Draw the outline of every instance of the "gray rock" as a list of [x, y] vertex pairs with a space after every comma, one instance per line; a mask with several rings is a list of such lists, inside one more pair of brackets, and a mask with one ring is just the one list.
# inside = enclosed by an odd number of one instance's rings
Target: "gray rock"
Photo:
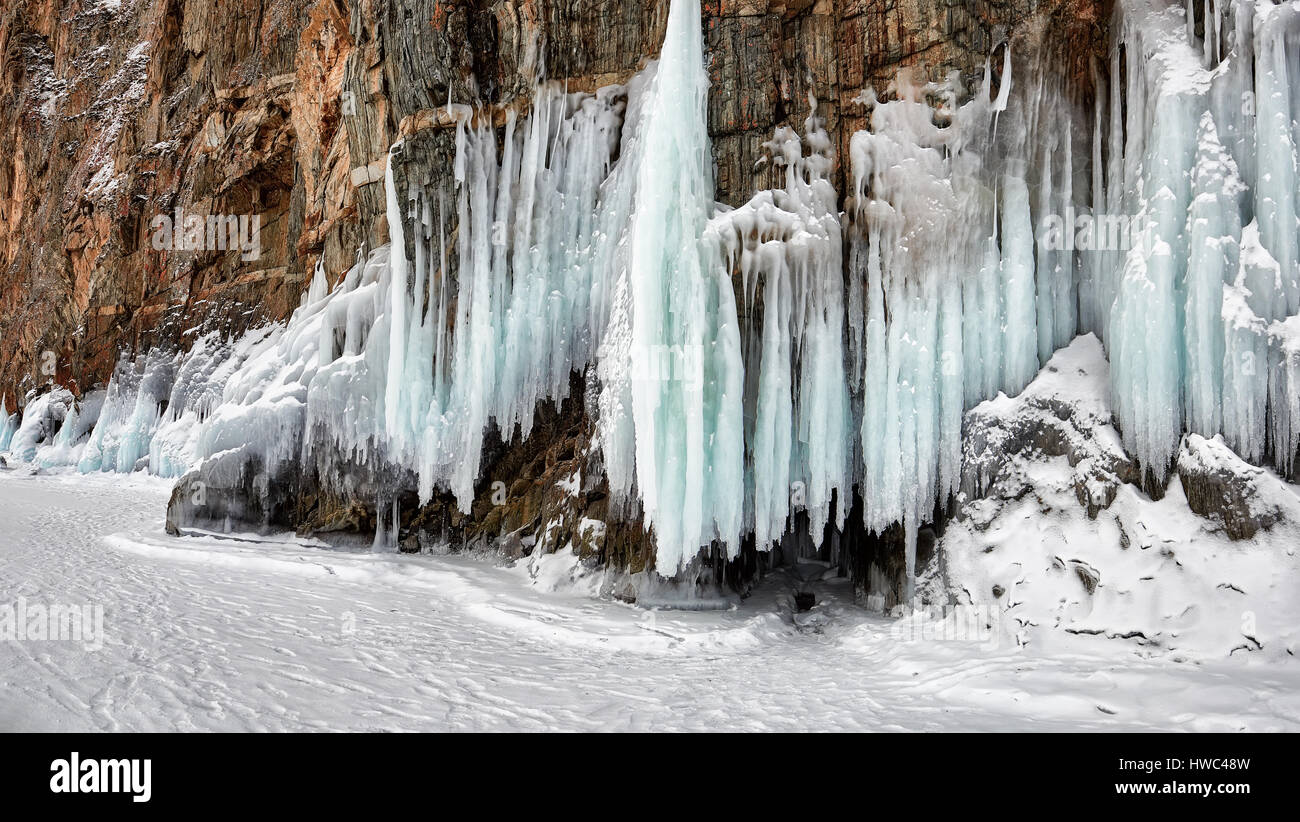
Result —
[[1218, 523], [1230, 538], [1237, 540], [1250, 539], [1261, 530], [1268, 529], [1285, 518], [1284, 507], [1275, 495], [1277, 480], [1264, 469], [1249, 465], [1228, 448], [1220, 436], [1209, 440], [1193, 433], [1184, 437], [1177, 458], [1177, 473], [1191, 510]]

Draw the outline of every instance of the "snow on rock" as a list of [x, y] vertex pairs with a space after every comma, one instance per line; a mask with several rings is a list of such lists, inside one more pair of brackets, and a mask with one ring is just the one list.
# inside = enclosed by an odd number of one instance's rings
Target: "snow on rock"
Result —
[[1043, 458], [1064, 457], [1067, 462], [1069, 479], [1077, 500], [1093, 519], [1113, 502], [1121, 484], [1138, 480], [1137, 466], [1124, 451], [1114, 423], [1110, 402], [1109, 369], [1101, 344], [1094, 335], [1086, 333], [1052, 356], [1043, 370], [1015, 399], [1000, 393], [996, 399], [983, 402], [967, 413], [963, 432], [962, 499], [978, 517], [979, 501], [987, 497], [1014, 499], [1026, 491], [1034, 480], [1028, 465]]
[[1249, 539], [1262, 529], [1267, 529], [1284, 519], [1299, 523], [1300, 502], [1283, 481], [1267, 469], [1253, 466], [1242, 460], [1217, 436], [1209, 440], [1197, 434], [1190, 434], [1183, 438], [1177, 461], [1177, 473], [1191, 510], [1220, 524], [1228, 537], [1235, 540]]
[[968, 412], [962, 499], [958, 514], [942, 534], [936, 560], [925, 569], [921, 582], [926, 601], [988, 609], [1010, 625], [1018, 642], [1051, 648], [1065, 634], [1084, 634], [1134, 642], [1146, 653], [1172, 652], [1176, 659], [1206, 658], [1248, 651], [1274, 656], [1294, 654], [1300, 637], [1300, 603], [1293, 594], [1300, 580], [1296, 548], [1300, 543], [1300, 487], [1289, 485], [1267, 470], [1247, 465], [1219, 440], [1188, 435], [1176, 463], [1181, 482], [1171, 481], [1157, 501], [1142, 491], [1134, 463], [1124, 453], [1112, 422], [1106, 366], [1098, 340], [1086, 334], [1058, 353], [1020, 396], [987, 401]]

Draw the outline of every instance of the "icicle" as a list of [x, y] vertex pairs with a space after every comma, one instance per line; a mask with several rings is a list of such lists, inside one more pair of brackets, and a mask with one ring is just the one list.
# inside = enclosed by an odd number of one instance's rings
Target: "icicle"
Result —
[[11, 440], [18, 426], [18, 414], [9, 414], [6, 404], [6, 398], [0, 395], [0, 451], [4, 451], [8, 449]]
[[1016, 394], [1032, 380], [1038, 369], [1036, 316], [1034, 290], [1034, 242], [1028, 190], [1023, 178], [1017, 172], [1009, 172], [1002, 180], [1003, 208], [1002, 235], [1001, 289], [1005, 297], [1006, 332], [1003, 389], [1009, 394]]
[[1186, 281], [1185, 324], [1187, 363], [1184, 390], [1187, 425], [1192, 431], [1219, 432], [1221, 424], [1221, 387], [1223, 382], [1224, 334], [1222, 319], [1223, 287], [1235, 269], [1238, 254], [1237, 239], [1241, 232], [1237, 196], [1241, 188], [1234, 162], [1220, 142], [1212, 115], [1206, 111], [1201, 118], [1197, 138], [1197, 159], [1193, 179], [1193, 202], [1188, 214], [1189, 259]]
[[729, 279], [707, 271], [699, 240], [713, 203], [711, 159], [705, 121], [707, 86], [698, 0], [674, 0], [670, 7], [667, 34], [640, 128], [636, 209], [630, 223], [630, 261], [625, 298], [630, 305], [630, 331], [623, 354], [625, 367], [638, 367], [662, 352], [679, 353], [692, 365], [682, 379], [631, 379], [629, 396], [635, 435], [636, 482], [647, 525], [655, 531], [657, 568], [667, 576], [714, 538], [735, 550], [739, 543], [743, 494], [742, 364], [736, 309]]

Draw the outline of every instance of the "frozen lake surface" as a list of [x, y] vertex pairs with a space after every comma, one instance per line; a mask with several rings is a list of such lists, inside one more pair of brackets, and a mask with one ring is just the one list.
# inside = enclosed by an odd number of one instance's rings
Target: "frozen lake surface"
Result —
[[1200, 662], [1149, 652], [1129, 641], [1070, 635], [1020, 648], [1014, 641], [901, 641], [894, 622], [857, 608], [844, 581], [821, 582], [812, 618], [792, 618], [789, 575], [773, 574], [740, 607], [725, 611], [653, 613], [593, 595], [588, 581], [569, 582], [575, 565], [563, 557], [509, 566], [478, 557], [386, 554], [343, 550], [295, 537], [167, 537], [162, 528], [170, 484], [138, 475], [36, 475], [0, 469], [0, 606], [103, 606], [104, 640], [98, 650], [76, 641], [0, 640], [0, 730], [327, 730], [1070, 730], [1075, 729], [1300, 730], [1300, 665], [1246, 654]]

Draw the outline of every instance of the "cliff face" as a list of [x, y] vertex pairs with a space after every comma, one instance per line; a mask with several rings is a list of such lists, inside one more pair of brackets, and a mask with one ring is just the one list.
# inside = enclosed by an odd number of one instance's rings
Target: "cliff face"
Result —
[[[11, 397], [50, 378], [84, 389], [106, 379], [120, 350], [139, 351], [159, 343], [184, 344], [186, 330], [207, 323], [238, 329], [260, 320], [281, 318], [299, 298], [303, 277], [320, 257], [337, 268], [354, 253], [360, 235], [345, 132], [339, 126], [339, 88], [351, 47], [346, 11], [334, 3], [180, 2], [173, 0], [27, 0], [6, 6], [0, 24], [0, 233], [0, 388]], [[183, 219], [192, 215], [257, 215], [260, 255], [239, 249], [187, 251], [156, 239], [155, 218]]]
[[[664, 36], [669, 3], [656, 0], [402, 0], [230, 0], [20, 0], [0, 17], [0, 385], [12, 408], [28, 390], [53, 382], [81, 391], [106, 381], [119, 354], [189, 345], [201, 331], [233, 332], [290, 315], [318, 266], [332, 283], [364, 252], [388, 240], [384, 168], [393, 143], [396, 188], [446, 192], [431, 218], [454, 236], [456, 128], [447, 103], [471, 103], [500, 126], [509, 112], [526, 113], [539, 76], [582, 92], [625, 82], [655, 57]], [[889, 0], [712, 0], [703, 7], [705, 52], [710, 82], [707, 115], [718, 201], [734, 206], [781, 182], [764, 145], [780, 125], [802, 128], [814, 105], [836, 150], [831, 180], [842, 201], [851, 189], [842, 165], [852, 135], [866, 126], [868, 88], [887, 99], [902, 68], [919, 82], [957, 76], [972, 91], [989, 65], [1000, 87], [1005, 48], [1013, 64], [1051, 65], [1082, 104], [1091, 94], [1090, 68], [1104, 47], [1109, 8], [1105, 0]], [[471, 514], [462, 514], [449, 494], [420, 506], [412, 492], [401, 498], [397, 540], [410, 549], [423, 534], [464, 544], [493, 544], [510, 554], [572, 546], [582, 555], [634, 571], [654, 566], [654, 548], [635, 516], [613, 515], [602, 478], [566, 494], [567, 477], [603, 475], [589, 460], [593, 425], [582, 379], [574, 378], [569, 400], [544, 404], [530, 438], [508, 444], [490, 436]], [[310, 465], [270, 478], [273, 494], [250, 486], [268, 478], [212, 465], [202, 477], [208, 491], [201, 518], [240, 517], [306, 530], [376, 530], [376, 484], [401, 470], [367, 466], [347, 492], [325, 489]], [[867, 535], [856, 499], [849, 532], [830, 535], [859, 578], [899, 578], [902, 529]], [[718, 572], [737, 582], [753, 572], [754, 550]], [[173, 526], [190, 518], [183, 479], [168, 517]], [[213, 227], [239, 229], [214, 248]], [[191, 219], [199, 228], [198, 250], [186, 243]], [[808, 540], [806, 522], [785, 541]]]
[[[0, 13], [0, 385], [12, 408], [27, 390], [52, 380], [80, 391], [106, 380], [120, 352], [187, 343], [196, 327], [231, 329], [287, 316], [319, 261], [332, 282], [362, 248], [387, 241], [382, 180], [386, 150], [400, 135], [408, 140], [400, 184], [449, 185], [454, 142], [438, 109], [450, 100], [524, 109], [539, 72], [583, 91], [625, 80], [655, 55], [663, 36], [668, 3], [644, 0], [549, 2], [321, 0], [17, 0]], [[850, 134], [865, 124], [856, 97], [868, 86], [884, 92], [900, 67], [921, 65], [932, 80], [956, 70], [973, 83], [1000, 42], [1048, 26], [1083, 94], [1089, 55], [1099, 49], [1108, 12], [1104, 3], [924, 0], [712, 0], [703, 8], [711, 87], [708, 116], [717, 167], [717, 198], [734, 206], [774, 182], [762, 148], [778, 124], [801, 126], [813, 99], [843, 157]], [[179, 229], [187, 217], [258, 218], [255, 256], [240, 248], [188, 250], [156, 232], [162, 216]]]

